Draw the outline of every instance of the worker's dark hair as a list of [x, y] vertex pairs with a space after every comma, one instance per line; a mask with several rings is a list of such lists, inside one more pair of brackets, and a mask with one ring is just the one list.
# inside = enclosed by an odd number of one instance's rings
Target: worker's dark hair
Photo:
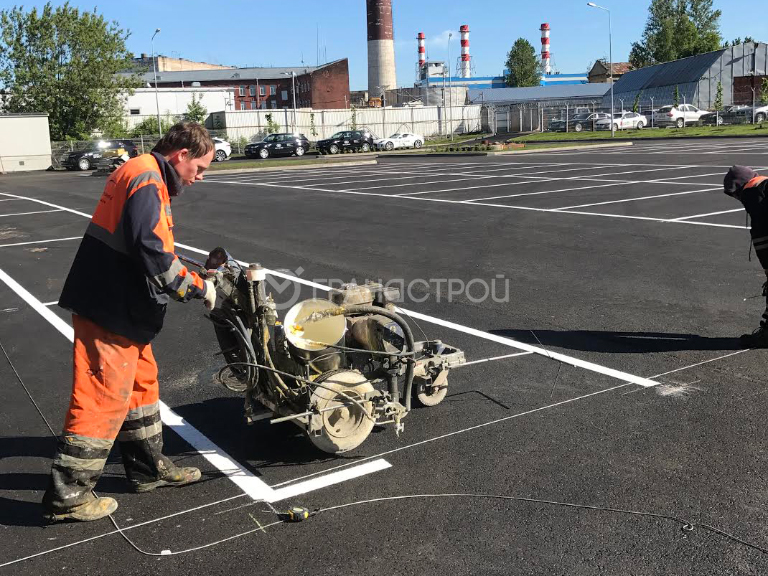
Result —
[[182, 149], [188, 149], [192, 159], [197, 158], [205, 155], [215, 148], [214, 143], [206, 128], [199, 124], [194, 122], [179, 122], [171, 127], [168, 131], [157, 143], [152, 151], [162, 155], [166, 155]]

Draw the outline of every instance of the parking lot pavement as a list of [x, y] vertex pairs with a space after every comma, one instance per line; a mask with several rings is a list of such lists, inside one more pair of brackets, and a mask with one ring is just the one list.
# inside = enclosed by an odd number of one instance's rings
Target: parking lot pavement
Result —
[[[343, 459], [317, 452], [294, 425], [243, 424], [241, 398], [211, 382], [221, 362], [211, 327], [198, 303], [170, 306], [166, 327], [153, 346], [160, 365], [168, 454], [203, 469], [204, 483], [140, 496], [127, 493], [117, 453], [96, 490], [120, 500], [114, 523], [41, 525], [38, 503], [46, 483], [55, 433], [60, 429], [69, 393], [69, 316], [54, 304], [104, 180], [71, 174], [33, 174], [0, 178], [0, 340], [21, 380], [0, 355], [0, 375], [6, 384], [0, 473], [6, 546], [0, 554], [0, 568], [9, 573], [136, 573], [163, 568], [184, 572], [191, 564], [212, 574], [254, 571], [326, 574], [351, 573], [508, 573], [762, 574], [768, 567], [764, 553], [710, 530], [709, 525], [765, 549], [764, 427], [766, 355], [761, 351], [740, 351], [735, 336], [754, 327], [762, 310], [758, 297], [762, 273], [747, 259], [748, 237], [738, 205], [718, 192], [723, 173], [733, 162], [768, 167], [762, 142], [743, 141], [662, 152], [658, 143], [637, 145], [630, 151], [547, 153], [497, 158], [383, 160], [379, 165], [322, 170], [210, 176], [174, 202], [177, 249], [195, 257], [219, 244], [245, 261], [258, 261], [272, 270], [271, 287], [279, 304], [324, 294], [324, 287], [355, 278], [402, 282], [411, 321], [429, 338], [439, 338], [466, 351], [468, 365], [452, 372], [447, 400], [433, 408], [413, 410], [400, 437], [384, 427]], [[265, 499], [278, 508], [296, 504], [325, 510], [301, 524], [278, 524]], [[497, 282], [497, 298], [450, 287]]]

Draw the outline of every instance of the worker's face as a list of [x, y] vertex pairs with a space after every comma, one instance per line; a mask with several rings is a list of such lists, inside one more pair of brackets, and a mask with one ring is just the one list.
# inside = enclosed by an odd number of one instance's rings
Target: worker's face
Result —
[[203, 180], [203, 173], [209, 168], [214, 156], [215, 151], [213, 148], [208, 154], [196, 158], [192, 158], [188, 149], [181, 149], [171, 155], [168, 159], [169, 163], [173, 166], [182, 181], [183, 185], [188, 186], [197, 181]]

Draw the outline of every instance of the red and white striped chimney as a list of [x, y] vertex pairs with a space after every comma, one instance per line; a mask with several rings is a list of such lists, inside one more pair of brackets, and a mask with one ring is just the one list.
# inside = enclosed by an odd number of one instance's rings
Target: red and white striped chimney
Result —
[[471, 77], [471, 63], [469, 45], [470, 47], [469, 38], [469, 26], [467, 25], [460, 26], [461, 44], [461, 77], [466, 78]]
[[551, 70], [550, 61], [550, 25], [547, 23], [543, 23], [540, 28], [541, 34], [541, 45], [542, 43], [541, 55], [543, 70], [545, 74], [550, 74]]
[[418, 61], [419, 71], [422, 70], [426, 62], [425, 38], [425, 34], [423, 32], [419, 32], [417, 37], [418, 43]]

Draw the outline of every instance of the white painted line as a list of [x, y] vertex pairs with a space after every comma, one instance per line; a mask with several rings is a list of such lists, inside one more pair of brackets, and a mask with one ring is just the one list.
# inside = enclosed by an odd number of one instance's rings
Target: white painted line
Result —
[[610, 187], [618, 187], [617, 184], [612, 182], [612, 183], [568, 188], [564, 189], [548, 190], [499, 196], [489, 197], [467, 200], [468, 203], [473, 203], [491, 200], [511, 198], [537, 195], [541, 195], [572, 191]]
[[39, 204], [44, 205], [79, 215], [90, 219], [91, 215], [75, 210], [34, 198], [30, 197], [22, 196], [14, 194], [0, 192], [0, 195], [5, 196], [21, 199], [28, 200]]
[[692, 219], [700, 218], [717, 215], [730, 213], [741, 212], [745, 209], [739, 208], [737, 209], [733, 209], [727, 210], [696, 215], [683, 217], [670, 220], [672, 222], [677, 222]]
[[4, 270], [0, 269], [0, 279], [11, 289], [72, 343], [74, 339], [73, 328], [57, 315], [45, 306], [36, 298], [7, 274]]
[[637, 201], [667, 197], [691, 194], [696, 193], [701, 193], [720, 189], [722, 187], [713, 187], [704, 189], [657, 195], [630, 198], [594, 203], [584, 204], [559, 208], [554, 209], [557, 210], [566, 210], [596, 206]]
[[521, 356], [531, 355], [534, 352], [528, 351], [524, 352], [521, 352], [510, 354], [492, 357], [478, 360], [466, 362], [454, 367], [453, 369], [461, 368], [472, 365], [505, 359]]
[[8, 247], [21, 246], [35, 244], [49, 243], [63, 241], [79, 240], [82, 239], [82, 236], [75, 237], [71, 237], [54, 239], [46, 240], [33, 241], [23, 242], [4, 244], [0, 244], [0, 248], [4, 247]]
[[42, 305], [47, 307], [49, 306], [53, 306], [58, 304], [58, 301], [51, 301], [53, 302], [42, 303]]
[[48, 213], [63, 211], [59, 209], [54, 209], [52, 210], [35, 211], [9, 214], [0, 214], [0, 218], [5, 217], [9, 217], [29, 215]]
[[280, 501], [323, 488], [360, 477], [364, 475], [384, 470], [393, 466], [384, 459], [380, 458], [372, 461], [335, 472], [320, 476], [311, 480], [307, 480], [290, 485], [286, 487], [274, 490], [272, 494], [267, 501], [271, 503]]

